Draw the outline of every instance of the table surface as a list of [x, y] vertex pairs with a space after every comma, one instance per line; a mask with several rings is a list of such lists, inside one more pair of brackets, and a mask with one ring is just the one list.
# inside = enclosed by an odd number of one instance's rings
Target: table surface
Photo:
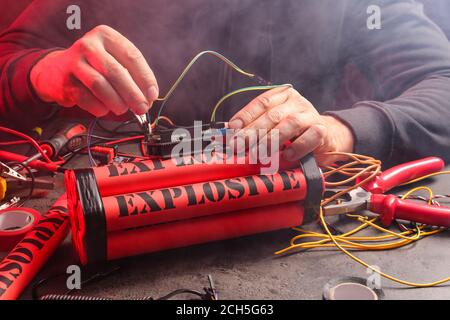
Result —
[[[207, 274], [212, 275], [221, 299], [321, 299], [324, 286], [332, 279], [352, 276], [368, 278], [368, 274], [365, 268], [337, 250], [305, 251], [279, 257], [274, 252], [288, 245], [289, 241], [296, 233], [290, 229], [274, 232], [145, 255], [113, 262], [102, 268], [116, 270], [105, 277], [85, 285], [79, 293], [88, 295], [120, 299], [136, 298], [146, 296], [158, 297], [180, 288], [188, 288], [200, 291], [208, 285]], [[379, 252], [357, 252], [357, 256], [378, 267], [383, 271], [399, 278], [416, 282], [429, 282], [450, 276], [450, 251], [446, 248], [450, 244], [449, 233], [445, 232], [396, 250]], [[382, 278], [382, 286], [386, 299], [450, 299], [450, 286], [420, 289], [410, 289]], [[77, 262], [69, 236], [64, 242], [34, 281], [66, 272], [66, 267]], [[61, 175], [57, 180], [57, 188], [45, 198], [32, 200], [27, 205], [44, 213], [64, 190]], [[441, 176], [427, 182], [437, 194], [448, 194], [450, 184], [447, 176]], [[61, 293], [65, 291], [65, 277], [59, 277], [63, 280], [56, 278], [40, 289], [42, 293]], [[343, 230], [351, 229], [352, 222], [345, 217], [334, 221]], [[31, 285], [23, 295], [22, 299], [29, 299], [31, 295]], [[316, 229], [313, 224], [307, 228]], [[76, 164], [82, 166], [83, 162]]]

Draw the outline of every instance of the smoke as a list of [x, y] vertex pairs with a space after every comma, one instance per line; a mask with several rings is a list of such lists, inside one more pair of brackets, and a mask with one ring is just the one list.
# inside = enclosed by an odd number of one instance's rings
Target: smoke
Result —
[[[247, 71], [254, 73], [274, 83], [290, 83], [322, 113], [338, 104], [347, 109], [354, 100], [370, 98], [371, 91], [350, 92], [346, 95], [339, 94], [360, 83], [360, 75], [348, 82], [344, 72], [343, 55], [358, 47], [359, 43], [348, 43], [355, 29], [348, 26], [348, 19], [362, 22], [352, 27], [361, 27], [365, 26], [366, 12], [365, 7], [380, 0], [230, 0], [187, 0], [179, 1], [157, 0], [65, 0], [57, 1], [44, 0], [32, 2], [32, 16], [24, 16], [17, 26], [18, 30], [25, 29], [45, 40], [45, 47], [65, 47], [97, 25], [107, 24], [125, 35], [141, 50], [157, 77], [162, 95], [166, 93], [184, 67], [196, 53], [209, 49], [221, 52]], [[209, 121], [211, 109], [222, 95], [239, 87], [256, 84], [235, 73], [213, 57], [205, 57], [195, 66], [168, 103], [164, 114], [169, 115], [179, 124], [191, 125], [194, 120]], [[423, 0], [426, 12], [450, 35], [450, 2], [446, 0]], [[218, 115], [218, 120], [227, 120], [255, 96], [244, 94], [229, 101]], [[81, 30], [67, 30], [65, 22], [67, 5], [79, 5], [81, 9]], [[348, 7], [359, 7], [351, 12], [360, 12], [360, 16], [344, 17]], [[346, 40], [349, 48], [342, 48]], [[155, 115], [158, 107], [156, 103], [154, 110]]]
[[450, 38], [450, 1], [446, 0], [421, 0], [424, 6], [425, 13], [443, 30], [449, 40]]

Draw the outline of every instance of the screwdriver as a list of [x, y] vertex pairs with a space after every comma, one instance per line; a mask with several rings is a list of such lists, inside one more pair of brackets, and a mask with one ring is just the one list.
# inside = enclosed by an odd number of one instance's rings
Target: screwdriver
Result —
[[[41, 145], [41, 147], [48, 156], [49, 158], [53, 158], [57, 156], [60, 152], [62, 148], [66, 146], [69, 142], [74, 145], [70, 146], [70, 150], [77, 149], [77, 146], [82, 144], [82, 136], [87, 134], [87, 129], [84, 125], [77, 123], [73, 124], [73, 123], [64, 127], [54, 135], [51, 139], [44, 141]], [[22, 163], [26, 165], [33, 161], [40, 159], [43, 155], [41, 153], [37, 153], [27, 159]], [[77, 139], [78, 136], [81, 139]]]

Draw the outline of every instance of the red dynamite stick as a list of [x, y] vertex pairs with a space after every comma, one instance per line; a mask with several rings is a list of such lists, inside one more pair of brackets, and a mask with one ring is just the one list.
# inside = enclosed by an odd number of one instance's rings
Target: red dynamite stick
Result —
[[[301, 200], [305, 199], [307, 187], [304, 175], [300, 169], [283, 171], [272, 175], [263, 175], [242, 177], [125, 195], [114, 196], [101, 199], [92, 182], [93, 175], [85, 175], [88, 170], [74, 178], [77, 182], [68, 189], [69, 207], [72, 230], [73, 243], [82, 264], [102, 261], [119, 257], [162, 250], [169, 248], [281, 229], [301, 225], [303, 218], [303, 205]], [[183, 236], [171, 240], [165, 235], [172, 226], [181, 228]], [[111, 239], [117, 239], [118, 243], [125, 243], [121, 252], [111, 248]], [[129, 246], [135, 240], [139, 242], [134, 249]], [[147, 242], [149, 236], [152, 240]], [[135, 239], [130, 242], [128, 238]], [[197, 232], [192, 231], [197, 228]]]
[[[165, 160], [151, 160], [93, 168], [99, 191], [101, 196], [105, 197], [120, 194], [132, 193], [140, 191], [145, 191], [215, 180], [259, 174], [264, 165], [258, 164], [251, 164], [248, 157], [244, 158], [232, 159], [231, 163], [226, 163], [225, 155], [216, 155], [211, 159], [204, 155], [188, 156], [178, 160], [171, 159]], [[283, 169], [291, 168], [295, 166], [280, 159], [280, 164]], [[68, 184], [73, 183], [66, 176], [66, 180]]]
[[12, 300], [17, 299], [61, 243], [65, 238], [69, 229], [69, 221], [67, 211], [67, 206], [66, 195], [62, 195], [56, 202], [48, 212], [42, 216], [38, 223], [16, 246], [3, 260], [0, 264], [0, 300]]
[[111, 260], [148, 253], [183, 247], [244, 236], [289, 228], [301, 225], [303, 221], [303, 207], [301, 202], [290, 203], [261, 208], [257, 208], [195, 219], [187, 220], [124, 231], [113, 232], [108, 234], [107, 245], [107, 259]]
[[103, 198], [103, 205], [105, 209], [107, 232], [181, 220], [191, 219], [203, 216], [283, 203], [304, 200], [306, 195], [306, 183], [304, 175], [300, 169], [283, 171], [272, 175], [264, 175], [241, 177], [182, 186]]

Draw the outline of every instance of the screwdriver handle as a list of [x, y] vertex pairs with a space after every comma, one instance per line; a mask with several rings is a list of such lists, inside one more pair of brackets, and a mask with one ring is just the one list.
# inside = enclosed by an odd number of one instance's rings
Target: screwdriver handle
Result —
[[82, 135], [87, 133], [87, 130], [85, 126], [81, 124], [72, 124], [74, 123], [68, 125], [55, 134], [51, 139], [44, 141], [41, 146], [50, 158], [56, 157], [60, 152], [63, 147], [72, 139], [78, 136], [82, 136]]
[[404, 220], [428, 225], [432, 226], [445, 227], [450, 228], [450, 207], [431, 206], [401, 199], [394, 195], [386, 195], [376, 194], [371, 196], [370, 205], [370, 211], [371, 211], [380, 215], [381, 221], [386, 227], [391, 225], [394, 219]]

